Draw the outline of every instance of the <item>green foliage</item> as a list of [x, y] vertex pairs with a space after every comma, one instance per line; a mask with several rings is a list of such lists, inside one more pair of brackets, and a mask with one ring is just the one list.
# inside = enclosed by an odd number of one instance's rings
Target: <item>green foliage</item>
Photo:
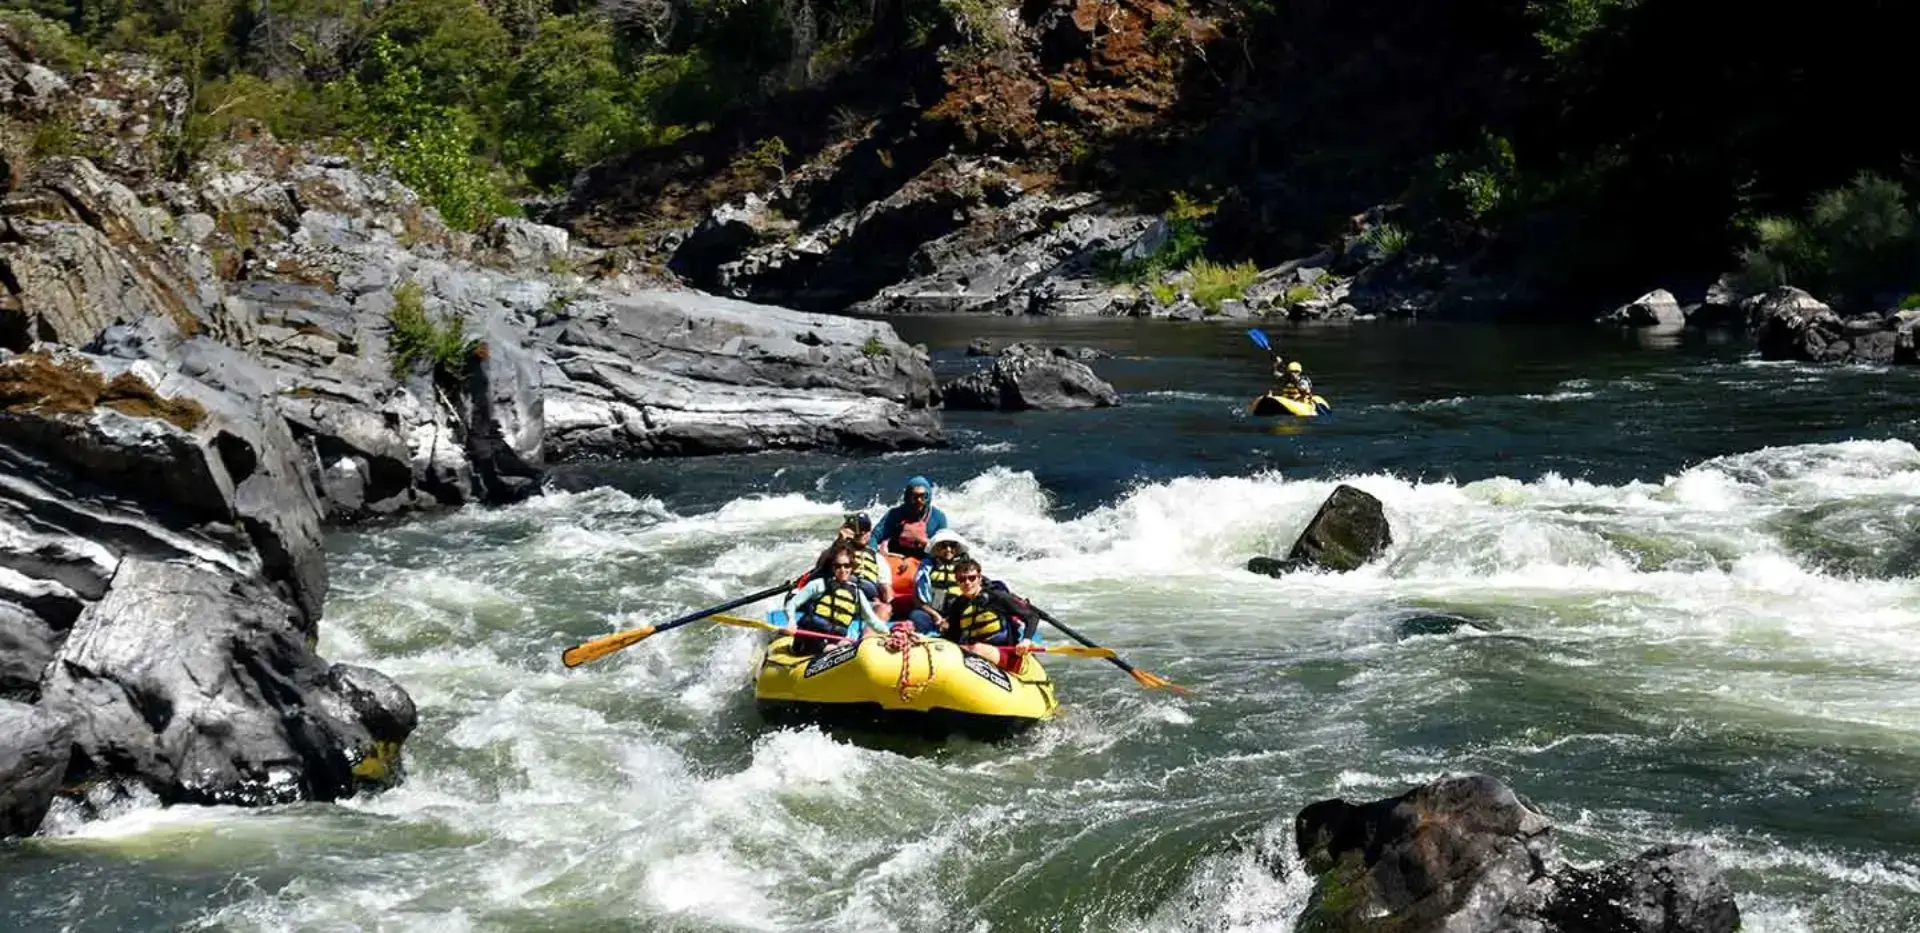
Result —
[[1205, 259], [1196, 259], [1186, 269], [1189, 278], [1188, 289], [1194, 301], [1209, 314], [1217, 313], [1223, 301], [1241, 298], [1258, 276], [1258, 267], [1249, 260], [1229, 265], [1215, 263]]
[[643, 140], [651, 124], [627, 95], [627, 80], [617, 60], [615, 41], [608, 21], [590, 14], [546, 17], [513, 66], [506, 81], [500, 114], [502, 158], [540, 188], [565, 184], [581, 167]]
[[1391, 223], [1383, 223], [1366, 229], [1361, 235], [1362, 240], [1378, 249], [1385, 256], [1393, 256], [1404, 250], [1410, 239], [1408, 232], [1398, 225]]
[[1551, 57], [1566, 57], [1576, 51], [1585, 39], [1601, 27], [1606, 16], [1614, 9], [1630, 9], [1640, 0], [1531, 0], [1526, 7], [1528, 17], [1538, 25], [1534, 37]]
[[1483, 130], [1479, 145], [1468, 150], [1442, 153], [1432, 158], [1429, 172], [1414, 183], [1414, 199], [1427, 214], [1446, 217], [1461, 217], [1476, 222], [1488, 221], [1515, 201], [1519, 182], [1515, 152], [1510, 140]]
[[1288, 307], [1294, 306], [1317, 297], [1318, 291], [1313, 285], [1301, 284], [1289, 288], [1282, 297], [1282, 305]]
[[954, 28], [965, 43], [985, 52], [1004, 52], [1012, 47], [1014, 41], [1006, 15], [1007, 7], [996, 0], [940, 0], [940, 6], [949, 18]]
[[88, 64], [94, 57], [83, 41], [74, 36], [64, 19], [64, 10], [52, 9], [45, 12], [61, 14], [58, 18], [37, 13], [29, 3], [29, 10], [0, 10], [0, 23], [10, 28], [25, 39], [40, 62], [57, 70], [75, 70]]
[[471, 154], [474, 127], [469, 116], [459, 109], [435, 102], [428, 94], [419, 66], [404, 61], [397, 43], [383, 34], [375, 39], [363, 76], [351, 80], [349, 91], [351, 118], [362, 139], [368, 140], [398, 178], [421, 194], [452, 227], [471, 230], [512, 208], [487, 171]]
[[861, 352], [868, 357], [877, 357], [885, 354], [886, 348], [882, 340], [876, 333], [868, 337], [861, 347]]
[[1903, 311], [1920, 310], [1920, 292], [1907, 294], [1897, 305], [1897, 310]]
[[1834, 302], [1863, 309], [1878, 294], [1903, 291], [1920, 283], [1920, 212], [1899, 183], [1870, 173], [1860, 173], [1849, 185], [1817, 194], [1803, 219], [1768, 215], [1753, 224], [1754, 245], [1743, 252], [1735, 283], [1749, 292], [1790, 283]]
[[393, 375], [402, 379], [419, 365], [426, 365], [439, 377], [453, 379], [463, 375], [470, 360], [480, 346], [480, 341], [466, 337], [464, 316], [456, 314], [437, 321], [426, 312], [421, 290], [417, 284], [408, 281], [394, 289], [394, 305], [388, 315], [390, 328], [388, 339]]
[[1094, 258], [1094, 270], [1101, 280], [1110, 284], [1133, 283], [1157, 281], [1172, 271], [1185, 268], [1202, 254], [1207, 241], [1202, 221], [1214, 211], [1214, 205], [1194, 200], [1182, 191], [1172, 194], [1172, 205], [1163, 216], [1168, 228], [1168, 238], [1153, 252], [1143, 257], [1124, 259], [1117, 253], [1109, 252]]

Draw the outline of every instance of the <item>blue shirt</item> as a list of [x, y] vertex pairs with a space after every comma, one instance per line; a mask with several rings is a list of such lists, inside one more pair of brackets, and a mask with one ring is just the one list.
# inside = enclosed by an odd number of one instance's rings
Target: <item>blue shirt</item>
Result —
[[[891, 540], [900, 533], [903, 526], [910, 521], [907, 505], [896, 505], [887, 512], [875, 528], [871, 540], [879, 547], [886, 547]], [[930, 542], [932, 536], [947, 527], [947, 521], [943, 513], [939, 508], [929, 505], [927, 509], [926, 532]]]

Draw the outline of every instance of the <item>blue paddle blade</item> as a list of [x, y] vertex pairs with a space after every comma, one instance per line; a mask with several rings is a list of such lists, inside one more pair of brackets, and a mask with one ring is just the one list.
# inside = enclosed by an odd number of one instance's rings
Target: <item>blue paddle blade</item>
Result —
[[1259, 347], [1264, 350], [1271, 350], [1270, 342], [1266, 334], [1260, 328], [1249, 328], [1248, 333], [1251, 340]]

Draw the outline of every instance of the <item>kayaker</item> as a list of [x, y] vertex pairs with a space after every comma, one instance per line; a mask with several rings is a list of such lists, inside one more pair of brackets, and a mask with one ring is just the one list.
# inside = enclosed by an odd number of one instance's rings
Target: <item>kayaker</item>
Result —
[[[852, 575], [858, 560], [856, 547], [846, 542], [836, 542], [829, 550], [826, 566], [829, 576], [812, 580], [788, 596], [785, 605], [788, 617], [797, 629], [859, 639], [864, 631], [882, 632], [887, 628]], [[794, 639], [794, 654], [818, 654], [830, 639], [800, 636]]]
[[1277, 355], [1274, 359], [1274, 376], [1276, 384], [1275, 394], [1307, 400], [1314, 398], [1311, 380], [1304, 375], [1302, 364], [1297, 360], [1285, 362], [1284, 367]]
[[[836, 533], [835, 545], [846, 543], [854, 549], [856, 560], [853, 572], [854, 579], [882, 619], [889, 618], [893, 596], [891, 574], [882, 571], [879, 555], [870, 543], [871, 521], [865, 512], [847, 514]], [[814, 577], [824, 579], [830, 576], [829, 558], [835, 547], [831, 545], [816, 558]]]
[[905, 617], [919, 634], [938, 634], [940, 630], [939, 619], [940, 607], [947, 595], [959, 592], [959, 585], [955, 577], [954, 564], [969, 553], [967, 545], [961, 537], [950, 529], [943, 529], [932, 536], [929, 548], [929, 558], [921, 563], [915, 579], [915, 608]]
[[943, 512], [932, 505], [932, 485], [924, 476], [912, 476], [905, 485], [901, 503], [891, 508], [884, 514], [875, 531], [876, 542], [882, 553], [924, 559], [931, 536], [946, 528], [947, 522]]
[[946, 596], [941, 607], [943, 635], [973, 653], [994, 662], [1003, 669], [1016, 672], [1024, 666], [1025, 653], [1018, 649], [1023, 642], [1031, 642], [1038, 625], [1037, 615], [1026, 600], [1014, 594], [1000, 581], [986, 582], [977, 559], [962, 557], [953, 564], [953, 571], [960, 591]]

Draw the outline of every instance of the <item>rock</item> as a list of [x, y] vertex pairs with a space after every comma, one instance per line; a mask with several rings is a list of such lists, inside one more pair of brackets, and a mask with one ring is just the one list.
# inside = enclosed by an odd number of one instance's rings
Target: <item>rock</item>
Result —
[[1391, 531], [1380, 502], [1368, 493], [1343, 483], [1322, 504], [1295, 543], [1284, 562], [1262, 557], [1251, 558], [1246, 566], [1249, 571], [1274, 576], [1296, 570], [1315, 567], [1341, 572], [1353, 571], [1383, 553], [1392, 543]]
[[[37, 701], [41, 678], [61, 639], [61, 635], [41, 616], [25, 607], [7, 600], [0, 600], [0, 698], [29, 702]], [[20, 576], [17, 583], [26, 583], [26, 578]], [[16, 571], [6, 572], [18, 576]]]
[[67, 771], [72, 743], [72, 724], [65, 715], [52, 710], [0, 698], [0, 838], [31, 835], [43, 820]]
[[252, 805], [342, 798], [362, 789], [354, 768], [378, 753], [363, 715], [329, 678], [329, 668], [310, 651], [305, 623], [266, 588], [245, 577], [129, 556], [123, 560], [112, 590], [83, 614], [46, 680], [43, 703], [74, 719], [74, 778], [137, 781], [167, 802]]
[[1295, 818], [1296, 853], [1317, 881], [1299, 924], [1301, 930], [1370, 929], [1382, 918], [1392, 917], [1395, 931], [1495, 930], [1510, 905], [1539, 895], [1530, 888], [1554, 854], [1548, 820], [1521, 802], [1509, 788], [1489, 776], [1472, 775], [1439, 779], [1397, 797], [1356, 805], [1340, 799], [1318, 801], [1301, 810]]
[[499, 252], [511, 267], [532, 269], [544, 267], [553, 262], [567, 258], [569, 247], [569, 233], [562, 229], [515, 218], [497, 218], [489, 225], [483, 238], [485, 245]]
[[1318, 801], [1302, 809], [1295, 819], [1296, 851], [1307, 871], [1316, 876], [1315, 887], [1296, 926], [1303, 930], [1391, 929], [1403, 933], [1482, 931], [1594, 933], [1732, 933], [1739, 928], [1739, 914], [1717, 867], [1705, 853], [1692, 847], [1663, 846], [1632, 860], [1589, 872], [1561, 864], [1551, 837], [1551, 822], [1495, 778], [1476, 774], [1442, 777], [1399, 796], [1358, 805], [1340, 799]]
[[1573, 931], [1619, 931], [1623, 933], [1730, 933], [1741, 928], [1740, 914], [1733, 895], [1720, 869], [1705, 851], [1695, 846], [1667, 844], [1654, 847], [1629, 860], [1608, 865], [1594, 872], [1567, 866], [1556, 875], [1556, 890], [1543, 914], [1553, 929]]
[[946, 383], [942, 388], [945, 406], [951, 410], [1058, 410], [1113, 406], [1119, 404], [1118, 392], [1083, 363], [1069, 358], [1026, 350], [1017, 351], [1010, 347], [987, 368]]
[[1762, 359], [1828, 362], [1845, 359], [1851, 351], [1844, 324], [1832, 309], [1802, 290], [1788, 286], [1781, 286], [1747, 299], [1743, 304]]
[[[91, 355], [53, 346], [0, 358], [0, 495], [0, 636], [21, 646], [4, 670], [9, 694], [30, 696], [71, 721], [75, 758], [67, 780], [145, 787], [166, 801], [257, 803], [336, 798], [398, 779], [399, 743], [392, 723], [412, 721], [410, 710], [367, 725], [373, 706], [345, 698], [312, 648], [327, 586], [319, 507], [292, 431], [270, 404], [263, 366], [201, 336], [185, 341], [162, 326], [115, 328], [101, 344], [133, 357]], [[386, 708], [403, 706], [387, 681], [364, 690]]]
[[547, 456], [568, 457], [731, 452], [786, 447], [834, 446], [891, 450], [930, 446], [944, 442], [931, 406], [940, 398], [924, 353], [900, 342], [888, 324], [792, 311], [687, 292], [651, 291], [584, 299], [549, 315], [534, 338], [547, 359], [540, 373]]
[[1655, 289], [1597, 319], [1597, 323], [1626, 327], [1649, 328], [1661, 332], [1674, 332], [1684, 328], [1686, 319], [1675, 296], [1665, 289]]

